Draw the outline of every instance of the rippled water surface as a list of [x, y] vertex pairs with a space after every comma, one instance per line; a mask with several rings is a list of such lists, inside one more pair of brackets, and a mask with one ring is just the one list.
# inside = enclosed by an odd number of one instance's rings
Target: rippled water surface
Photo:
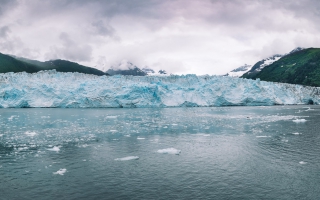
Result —
[[0, 109], [0, 199], [320, 199], [320, 106], [273, 106], [271, 107], [240, 107], [194, 108], [130, 109]]

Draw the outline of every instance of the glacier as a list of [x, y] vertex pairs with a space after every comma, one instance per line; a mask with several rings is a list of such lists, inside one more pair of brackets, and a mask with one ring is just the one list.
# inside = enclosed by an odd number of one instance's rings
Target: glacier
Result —
[[302, 104], [319, 104], [320, 100], [320, 88], [282, 83], [275, 83], [256, 80], [246, 79], [224, 76], [212, 76], [206, 75], [202, 76], [190, 75], [150, 76], [123, 76], [119, 75], [111, 76], [99, 76], [77, 73], [64, 73], [52, 70], [48, 71], [42, 71], [32, 74], [24, 73], [10, 73], [0, 74], [0, 108], [42, 107], [79, 108], [114, 108], [149, 107], [153, 108], [160, 107], [186, 107], [209, 106], [262, 106], [279, 105]]

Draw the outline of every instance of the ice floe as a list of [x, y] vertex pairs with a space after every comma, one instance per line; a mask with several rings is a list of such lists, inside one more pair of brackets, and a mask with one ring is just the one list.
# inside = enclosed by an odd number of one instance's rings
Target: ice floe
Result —
[[26, 135], [32, 137], [33, 137], [38, 133], [34, 132], [30, 132], [29, 131], [25, 132]]
[[64, 169], [60, 169], [56, 172], [53, 172], [53, 174], [58, 175], [65, 175], [63, 174], [67, 172], [67, 170], [65, 168]]
[[179, 155], [181, 152], [182, 151], [174, 148], [167, 148], [165, 149], [161, 149], [157, 151], [157, 153], [166, 154], [172, 154]]
[[292, 122], [299, 123], [304, 123], [308, 120], [302, 119], [296, 119], [291, 121], [294, 121]]
[[133, 160], [137, 160], [140, 158], [137, 156], [126, 156], [128, 157], [118, 158], [117, 158], [113, 160], [120, 161], [126, 161]]
[[55, 146], [52, 148], [46, 150], [58, 152], [60, 151], [60, 147], [56, 146]]

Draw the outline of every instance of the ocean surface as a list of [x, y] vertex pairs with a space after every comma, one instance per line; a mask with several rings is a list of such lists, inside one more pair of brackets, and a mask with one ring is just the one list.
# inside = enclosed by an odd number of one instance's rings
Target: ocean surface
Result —
[[320, 106], [269, 106], [267, 107], [234, 107], [123, 109], [60, 109], [56, 108], [12, 109], [0, 109], [0, 200], [23, 199], [150, 199], [300, 199], [320, 199]]

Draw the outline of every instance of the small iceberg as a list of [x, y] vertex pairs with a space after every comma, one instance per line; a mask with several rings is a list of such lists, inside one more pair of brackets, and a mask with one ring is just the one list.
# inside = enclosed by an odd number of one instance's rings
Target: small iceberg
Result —
[[52, 148], [46, 150], [58, 152], [60, 151], [60, 148], [57, 146], [55, 146]]
[[292, 122], [299, 123], [304, 123], [308, 120], [302, 119], [296, 119], [291, 121], [294, 121]]
[[120, 161], [126, 161], [133, 160], [137, 160], [140, 158], [137, 156], [127, 156], [129, 157], [117, 158], [113, 160]]
[[114, 119], [118, 117], [119, 116], [106, 116], [106, 118]]
[[181, 152], [182, 151], [174, 148], [167, 148], [165, 149], [161, 149], [157, 151], [157, 153], [166, 154], [172, 154], [179, 155]]
[[294, 135], [301, 135], [301, 133], [295, 132], [296, 133], [291, 133]]
[[38, 133], [34, 132], [30, 132], [29, 131], [25, 132], [26, 135], [32, 137], [36, 135]]
[[299, 164], [306, 164], [306, 162], [302, 161], [300, 161]]
[[146, 138], [141, 137], [137, 137], [138, 140], [144, 140]]
[[64, 172], [65, 174], [67, 170], [64, 168], [65, 169], [61, 169], [56, 172], [53, 172], [53, 174], [58, 175], [64, 175]]

